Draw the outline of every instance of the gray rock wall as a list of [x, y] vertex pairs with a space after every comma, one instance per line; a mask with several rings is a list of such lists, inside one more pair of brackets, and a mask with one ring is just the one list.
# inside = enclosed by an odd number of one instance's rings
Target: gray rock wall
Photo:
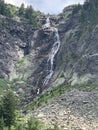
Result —
[[61, 45], [59, 50], [55, 57], [54, 64], [54, 73], [52, 77], [47, 86], [43, 86], [43, 82], [47, 74], [47, 60], [51, 52], [52, 46], [54, 42], [54, 32], [48, 29], [44, 29], [43, 27], [37, 28], [35, 28], [31, 25], [24, 24], [20, 22], [18, 22], [12, 19], [7, 18], [3, 16], [0, 16], [0, 78], [8, 78], [12, 79], [15, 78], [19, 78], [20, 80], [24, 80], [24, 79], [34, 87], [38, 89], [39, 87], [42, 90], [50, 86], [57, 86], [61, 84], [72, 84], [70, 85], [79, 84], [86, 84], [90, 83], [97, 84], [98, 82], [98, 68], [97, 64], [98, 58], [98, 25], [94, 26], [90, 31], [88, 24], [87, 26], [83, 26], [80, 21], [79, 16], [80, 18], [80, 13], [77, 13], [71, 16], [74, 6], [71, 7], [71, 6], [64, 9], [63, 13], [58, 15], [59, 16], [50, 16], [51, 26], [56, 27], [58, 28], [60, 37]]

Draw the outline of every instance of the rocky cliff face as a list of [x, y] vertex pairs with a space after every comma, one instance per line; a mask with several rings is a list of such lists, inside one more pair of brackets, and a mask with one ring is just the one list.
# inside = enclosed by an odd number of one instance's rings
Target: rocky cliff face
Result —
[[[45, 89], [50, 86], [57, 86], [61, 84], [72, 84], [70, 85], [79, 84], [84, 84], [91, 83], [98, 84], [98, 68], [97, 64], [98, 56], [98, 27], [97, 23], [90, 31], [87, 26], [83, 26], [80, 21], [80, 11], [74, 14], [72, 14], [74, 6], [70, 6], [64, 9], [63, 13], [57, 16], [50, 16], [48, 23], [46, 22], [47, 16], [41, 19], [43, 24], [41, 28], [36, 28], [30, 25], [23, 24], [12, 19], [7, 18], [3, 16], [0, 16], [0, 78], [10, 78], [11, 80], [16, 79], [24, 81], [31, 85], [32, 85], [34, 92], [40, 93], [43, 89]], [[49, 74], [51, 75], [49, 79], [47, 84], [44, 84], [45, 80]], [[57, 38], [59, 35], [59, 43]], [[60, 43], [59, 47], [56, 46]], [[54, 51], [57, 49], [56, 54]], [[55, 43], [58, 43], [54, 46], [54, 45]]]
[[30, 50], [29, 48], [31, 44], [32, 39], [32, 35], [33, 35], [35, 29], [32, 27], [28, 25], [25, 26], [18, 22], [11, 19], [7, 18], [3, 16], [0, 16], [0, 25], [1, 23], [0, 30], [0, 65], [1, 63], [0, 69], [1, 73], [0, 74], [0, 78], [9, 78], [7, 77], [11, 78], [12, 76], [11, 77], [11, 72], [13, 72], [15, 70], [17, 61], [18, 61], [24, 57], [25, 55], [29, 54], [29, 50]]
[[[58, 27], [59, 29], [59, 33], [61, 37], [61, 46], [56, 59], [56, 69], [55, 67], [56, 72], [54, 75], [55, 82], [54, 86], [55, 85], [61, 82], [62, 83], [67, 83], [72, 85], [77, 84], [85, 84], [90, 83], [97, 84], [98, 82], [97, 78], [98, 74], [97, 59], [98, 57], [97, 53], [98, 39], [97, 37], [98, 25], [94, 25], [91, 30], [88, 22], [86, 26], [82, 24], [81, 24], [79, 16], [80, 16], [79, 12], [71, 17], [62, 20]], [[73, 8], [71, 7], [68, 8], [70, 9], [69, 11]], [[67, 8], [66, 7], [65, 12], [67, 12]], [[66, 14], [67, 13], [63, 14], [66, 15]], [[86, 24], [86, 21], [85, 22]]]

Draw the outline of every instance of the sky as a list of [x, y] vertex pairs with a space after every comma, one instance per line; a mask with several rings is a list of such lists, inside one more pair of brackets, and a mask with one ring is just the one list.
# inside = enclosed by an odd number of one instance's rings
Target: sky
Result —
[[6, 3], [10, 3], [14, 5], [18, 6], [22, 5], [20, 4], [23, 3], [27, 6], [28, 5], [32, 5], [35, 10], [41, 10], [39, 11], [43, 12], [47, 14], [47, 13], [52, 14], [56, 14], [61, 13], [64, 8], [65, 7], [69, 5], [75, 4], [79, 4], [77, 3], [83, 4], [84, 0], [5, 0]]

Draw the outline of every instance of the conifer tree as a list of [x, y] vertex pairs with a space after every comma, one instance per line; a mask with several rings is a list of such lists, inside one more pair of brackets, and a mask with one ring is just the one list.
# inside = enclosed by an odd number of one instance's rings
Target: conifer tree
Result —
[[4, 130], [4, 124], [3, 111], [3, 107], [2, 100], [0, 100], [0, 130]]
[[0, 119], [0, 130], [4, 130], [4, 120], [3, 115]]
[[4, 0], [0, 0], [0, 14], [3, 14], [1, 15], [5, 14], [5, 5]]
[[30, 24], [36, 25], [37, 24], [36, 21], [37, 23], [36, 18], [37, 14], [36, 13], [32, 7], [31, 5], [29, 6], [27, 6], [25, 13], [25, 18], [27, 18], [28, 19]]
[[3, 116], [5, 125], [8, 127], [8, 130], [11, 130], [11, 125], [14, 123], [15, 119], [15, 113], [16, 105], [16, 101], [14, 95], [11, 91], [9, 91], [4, 95], [3, 100]]
[[25, 10], [24, 3], [22, 3], [19, 9], [19, 14], [20, 16], [24, 16], [25, 14]]

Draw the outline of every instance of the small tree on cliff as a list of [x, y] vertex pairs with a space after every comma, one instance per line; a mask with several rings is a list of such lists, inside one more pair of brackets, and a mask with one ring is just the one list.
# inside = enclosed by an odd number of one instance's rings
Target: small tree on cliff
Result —
[[22, 3], [19, 9], [19, 14], [20, 16], [24, 16], [25, 14], [25, 8], [24, 3]]
[[31, 5], [29, 6], [27, 6], [25, 13], [25, 18], [27, 18], [28, 19], [30, 24], [35, 25], [37, 24], [37, 18], [36, 20], [37, 15], [36, 10], [35, 12]]

